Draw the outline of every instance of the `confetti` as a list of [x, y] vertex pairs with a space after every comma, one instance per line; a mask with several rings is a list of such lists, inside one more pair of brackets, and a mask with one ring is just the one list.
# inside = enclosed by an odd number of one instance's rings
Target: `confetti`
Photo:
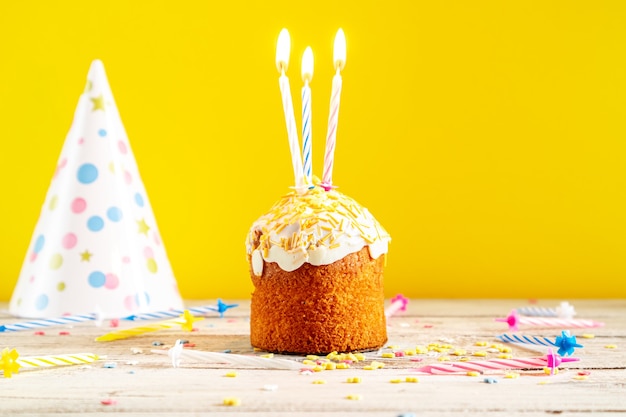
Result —
[[116, 400], [111, 398], [107, 398], [100, 401], [101, 404], [104, 405], [113, 405], [117, 404], [117, 402]]
[[241, 401], [239, 398], [235, 397], [227, 397], [223, 399], [223, 405], [228, 406], [237, 406], [241, 405]]
[[362, 400], [362, 396], [359, 394], [348, 394], [346, 397], [346, 399], [351, 400]]

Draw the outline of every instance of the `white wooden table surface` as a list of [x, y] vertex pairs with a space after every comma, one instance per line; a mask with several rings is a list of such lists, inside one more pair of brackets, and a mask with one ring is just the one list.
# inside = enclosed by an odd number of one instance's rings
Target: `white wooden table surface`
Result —
[[[108, 413], [142, 416], [236, 415], [241, 416], [363, 416], [438, 415], [502, 416], [521, 415], [613, 415], [626, 412], [626, 300], [569, 300], [575, 307], [579, 317], [605, 322], [603, 328], [571, 330], [585, 347], [574, 352], [582, 361], [563, 366], [557, 375], [549, 376], [538, 370], [519, 371], [519, 378], [508, 379], [500, 372], [476, 377], [466, 376], [417, 375], [411, 368], [439, 361], [437, 357], [420, 354], [421, 362], [411, 361], [409, 357], [382, 360], [375, 352], [367, 353], [367, 361], [353, 365], [352, 369], [327, 371], [305, 375], [296, 370], [268, 370], [222, 364], [184, 361], [175, 369], [167, 356], [151, 353], [153, 341], [171, 346], [180, 337], [194, 344], [196, 350], [260, 355], [249, 346], [249, 301], [243, 300], [238, 307], [228, 311], [225, 318], [210, 317], [196, 324], [198, 330], [190, 333], [175, 329], [112, 342], [95, 342], [94, 338], [111, 330], [108, 320], [100, 329], [90, 322], [77, 325], [42, 329], [46, 335], [35, 335], [33, 331], [0, 333], [0, 348], [16, 348], [21, 357], [30, 356], [91, 352], [103, 358], [88, 366], [81, 365], [22, 371], [11, 378], [0, 378], [0, 416], [97, 415]], [[530, 305], [525, 300], [419, 300], [410, 301], [408, 310], [389, 319], [389, 344], [403, 350], [433, 343], [448, 344], [467, 351], [470, 360], [495, 358], [498, 353], [489, 353], [487, 358], [472, 357], [472, 353], [487, 348], [475, 346], [476, 342], [498, 343], [495, 336], [508, 331], [506, 324], [494, 322], [494, 317], [505, 317], [512, 308]], [[524, 327], [523, 334], [557, 337], [561, 329], [539, 329]], [[541, 356], [539, 352], [511, 345], [514, 357]], [[19, 321], [6, 314], [6, 304], [0, 304], [0, 325]], [[384, 362], [385, 368], [373, 371], [361, 369], [372, 360]], [[419, 377], [419, 383], [390, 383], [392, 379], [408, 377]], [[237, 397], [242, 403], [238, 406], [225, 406], [222, 401], [227, 397]], [[539, 306], [555, 307], [561, 300], [540, 300]], [[150, 322], [120, 322], [120, 329]], [[215, 300], [187, 302], [188, 306], [212, 304]], [[484, 383], [485, 376], [498, 380], [495, 384]], [[361, 395], [361, 400], [346, 399], [349, 394]], [[362, 378], [360, 383], [346, 383], [352, 377]], [[114, 399], [115, 405], [101, 404], [105, 399]], [[224, 376], [229, 371], [237, 371], [237, 377]], [[312, 384], [317, 379], [324, 379], [326, 384]], [[116, 363], [114, 368], [103, 367], [105, 363]], [[265, 390], [268, 385], [276, 385], [276, 390]], [[582, 334], [592, 334], [593, 338], [582, 338]], [[586, 378], [578, 374], [586, 371], [590, 374]], [[132, 353], [135, 348], [142, 349], [143, 353]], [[302, 357], [283, 357], [302, 361]]]

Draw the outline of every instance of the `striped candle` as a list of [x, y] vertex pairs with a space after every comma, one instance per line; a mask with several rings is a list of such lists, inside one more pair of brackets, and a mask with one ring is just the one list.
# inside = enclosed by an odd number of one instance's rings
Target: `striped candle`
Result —
[[[224, 304], [221, 299], [217, 299], [217, 305], [210, 305], [195, 307], [190, 307], [186, 309], [192, 314], [198, 316], [203, 316], [207, 314], [217, 312], [222, 319], [226, 311], [231, 308], [237, 307], [238, 304]], [[179, 317], [184, 313], [185, 310], [177, 309], [163, 311], [150, 313], [146, 313], [128, 316], [123, 318], [123, 320], [131, 320], [135, 321], [142, 320], [146, 320], [163, 319]]]
[[184, 348], [178, 339], [173, 348], [166, 350], [152, 350], [151, 353], [165, 354], [169, 355], [174, 367], [179, 367], [181, 358], [199, 362], [218, 363], [227, 363], [232, 365], [252, 367], [259, 369], [274, 369], [299, 370], [307, 367], [301, 363], [290, 360], [274, 358], [266, 358], [249, 355], [244, 355], [213, 352], [208, 352], [182, 349]]
[[307, 47], [304, 52], [302, 59], [301, 73], [304, 85], [302, 89], [302, 130], [304, 169], [305, 182], [310, 188], [312, 185], [312, 137], [311, 133], [312, 129], [311, 125], [312, 121], [311, 116], [311, 90], [309, 86], [313, 75], [313, 54], [311, 48]]
[[527, 325], [537, 327], [549, 327], [572, 328], [587, 328], [600, 327], [604, 326], [604, 323], [591, 320], [577, 319], [554, 318], [546, 317], [522, 317], [517, 314], [516, 310], [514, 310], [505, 318], [496, 318], [495, 321], [508, 323], [510, 329], [516, 331], [519, 325]]
[[504, 333], [496, 337], [506, 343], [529, 344], [533, 345], [537, 345], [549, 347], [554, 347], [557, 345], [546, 337], [537, 336], [517, 335], [511, 335]]
[[17, 359], [15, 363], [19, 364], [22, 368], [34, 368], [49, 367], [71, 365], [77, 365], [91, 363], [99, 359], [99, 357], [92, 353], [77, 353], [75, 354], [49, 355], [45, 356], [36, 356], [22, 357]]
[[515, 310], [521, 315], [528, 316], [553, 317], [557, 317], [569, 319], [573, 318], [576, 313], [574, 307], [567, 302], [562, 302], [559, 306], [555, 308], [541, 307], [536, 306], [522, 307]]
[[29, 330], [38, 328], [59, 326], [76, 324], [87, 321], [93, 321], [97, 319], [97, 314], [91, 314], [87, 315], [81, 315], [65, 316], [57, 318], [45, 319], [0, 325], [0, 332], [11, 332]]
[[112, 341], [142, 335], [146, 333], [173, 328], [179, 326], [180, 326], [187, 331], [191, 331], [193, 327], [193, 322], [203, 320], [203, 318], [199, 318], [193, 317], [189, 311], [185, 310], [183, 317], [167, 320], [149, 325], [136, 327], [127, 329], [117, 330], [98, 337], [94, 341]]
[[574, 353], [575, 348], [583, 348], [584, 346], [578, 343], [575, 336], [571, 335], [569, 331], [563, 330], [561, 335], [556, 337], [555, 341], [552, 341], [545, 337], [521, 335], [514, 335], [504, 334], [497, 336], [503, 342], [519, 344], [523, 346], [529, 345], [534, 346], [545, 346], [549, 348], [555, 347], [558, 348], [558, 354], [562, 356], [567, 356]]
[[342, 85], [342, 78], [340, 72], [345, 67], [346, 55], [346, 42], [343, 30], [339, 29], [336, 35], [334, 45], [334, 62], [336, 73], [332, 81], [332, 85], [330, 105], [329, 117], [325, 151], [323, 176], [321, 185], [327, 192], [332, 188], [332, 174], [334, 162], [334, 155], [336, 143], [336, 137]]
[[289, 80], [285, 73], [288, 66], [290, 50], [290, 38], [287, 30], [283, 29], [279, 35], [276, 54], [276, 62], [278, 70], [280, 74], [279, 83], [281, 94], [291, 156], [295, 179], [295, 190], [301, 193], [305, 191], [304, 176], [302, 162], [302, 158], [299, 145], [292, 100], [291, 95]]
[[557, 367], [561, 363], [579, 361], [579, 358], [559, 358], [554, 355], [548, 356], [543, 357], [508, 359], [495, 359], [480, 361], [457, 362], [423, 366], [419, 368], [413, 369], [413, 371], [430, 374], [436, 374], [441, 375], [463, 373], [473, 371], [481, 372], [498, 371], [514, 369], [541, 369], [545, 367]]

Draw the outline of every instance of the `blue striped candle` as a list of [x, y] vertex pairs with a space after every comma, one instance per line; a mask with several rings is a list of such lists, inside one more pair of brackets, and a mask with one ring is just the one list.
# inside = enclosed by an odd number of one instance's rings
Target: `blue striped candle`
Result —
[[313, 73], [313, 54], [311, 48], [307, 47], [303, 53], [301, 71], [304, 84], [302, 91], [302, 122], [303, 154], [303, 165], [305, 181], [307, 185], [312, 186], [312, 137], [311, 133], [312, 129], [311, 124], [311, 90], [309, 86]]

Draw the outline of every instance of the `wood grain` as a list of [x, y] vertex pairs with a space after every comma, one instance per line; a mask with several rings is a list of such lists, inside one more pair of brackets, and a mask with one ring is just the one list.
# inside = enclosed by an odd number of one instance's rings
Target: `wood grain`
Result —
[[[385, 368], [373, 371], [364, 370], [361, 362], [346, 370], [323, 371], [309, 376], [296, 371], [267, 370], [212, 363], [183, 362], [179, 368], [173, 368], [167, 356], [151, 353], [153, 342], [158, 341], [170, 346], [180, 337], [196, 344], [195, 350], [255, 354], [249, 344], [249, 301], [243, 300], [239, 307], [228, 311], [226, 318], [209, 317], [197, 323], [198, 331], [166, 330], [129, 339], [110, 342], [95, 342], [94, 338], [111, 330], [107, 321], [100, 329], [90, 322], [70, 327], [45, 328], [45, 336], [37, 336], [32, 332], [0, 333], [0, 347], [16, 348], [22, 356], [93, 352], [103, 358], [90, 366], [73, 366], [23, 371], [9, 379], [0, 377], [0, 415], [5, 416], [28, 416], [69, 415], [94, 416], [112, 412], [129, 415], [177, 416], [234, 414], [240, 416], [397, 416], [403, 413], [444, 416], [462, 414], [473, 416], [550, 415], [612, 415], [626, 412], [626, 300], [570, 300], [580, 317], [605, 322], [603, 328], [571, 330], [585, 347], [575, 352], [581, 361], [563, 368], [552, 378], [537, 370], [521, 371], [520, 378], [508, 379], [497, 373], [489, 375], [499, 382], [490, 385], [483, 382], [484, 377], [416, 375], [410, 368], [438, 361], [436, 357], [421, 355], [422, 362], [412, 362], [407, 358], [381, 359], [376, 352], [367, 353], [366, 365], [374, 359], [385, 363]], [[496, 342], [495, 336], [507, 331], [505, 324], [495, 322], [494, 317], [503, 317], [513, 308], [528, 305], [525, 300], [411, 300], [408, 310], [389, 319], [389, 344], [402, 349], [433, 343], [447, 343], [470, 352], [487, 349], [475, 346], [476, 341]], [[524, 334], [557, 336], [561, 329], [542, 329], [522, 328]], [[515, 357], [539, 356], [538, 352], [512, 345]], [[6, 314], [6, 304], [0, 304], [0, 324], [20, 321]], [[223, 406], [224, 397], [238, 397], [241, 401], [240, 407]], [[419, 383], [390, 383], [390, 379], [418, 376]], [[541, 300], [540, 305], [551, 307], [559, 304], [558, 300]], [[590, 371], [587, 380], [577, 380], [578, 371]], [[360, 384], [345, 383], [348, 377], [361, 377]], [[117, 402], [113, 405], [103, 405], [100, 401], [110, 397]], [[362, 400], [347, 400], [347, 394], [360, 394]], [[225, 377], [226, 372], [234, 370], [239, 374], [236, 378]], [[121, 322], [120, 327], [131, 327], [139, 323]], [[276, 391], [263, 390], [266, 385], [277, 385]], [[593, 333], [593, 339], [580, 338], [583, 333]], [[193, 301], [187, 305], [203, 305], [211, 302]], [[314, 379], [324, 379], [326, 384], [311, 384]], [[115, 368], [102, 367], [107, 362], [117, 363]], [[143, 353], [133, 354], [133, 348], [141, 348]], [[298, 356], [279, 356], [302, 361]], [[70, 335], [59, 335], [60, 331], [69, 331]], [[607, 349], [606, 345], [616, 345], [617, 349]]]

